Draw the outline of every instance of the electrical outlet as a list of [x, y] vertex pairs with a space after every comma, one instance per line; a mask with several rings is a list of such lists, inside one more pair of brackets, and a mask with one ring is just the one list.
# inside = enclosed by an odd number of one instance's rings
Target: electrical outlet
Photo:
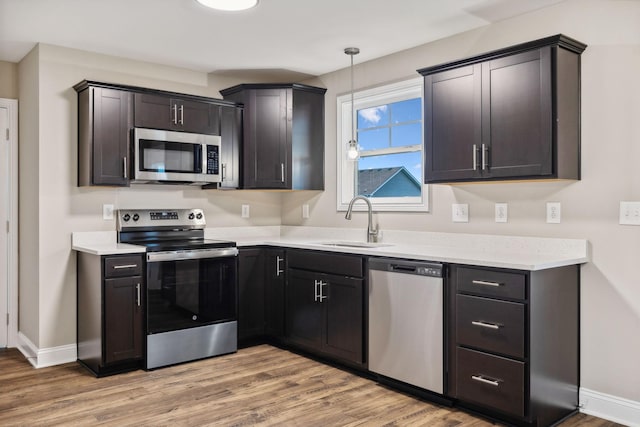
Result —
[[468, 204], [452, 204], [452, 222], [469, 222], [469, 208]]
[[546, 205], [547, 216], [546, 223], [552, 223], [557, 224], [561, 222], [561, 206], [560, 202], [548, 202]]
[[626, 225], [640, 225], [640, 202], [621, 201], [620, 204], [619, 220], [619, 224]]
[[495, 222], [498, 223], [506, 223], [508, 220], [508, 204], [506, 203], [496, 203], [495, 206]]
[[241, 217], [244, 218], [250, 218], [250, 205], [246, 204], [243, 204], [242, 206], [241, 213]]
[[309, 217], [309, 205], [307, 204], [303, 204], [302, 207], [302, 218], [304, 219], [308, 219]]
[[103, 219], [106, 220], [111, 220], [113, 219], [114, 205], [110, 204], [103, 204]]

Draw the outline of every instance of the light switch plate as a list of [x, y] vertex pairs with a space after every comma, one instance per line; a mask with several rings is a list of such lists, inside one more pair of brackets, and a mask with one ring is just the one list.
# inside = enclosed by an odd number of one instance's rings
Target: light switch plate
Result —
[[626, 225], [640, 225], [640, 202], [625, 201], [621, 201], [620, 203], [619, 224]]
[[114, 205], [112, 204], [103, 204], [103, 219], [106, 220], [111, 220], [113, 219]]
[[309, 205], [307, 204], [303, 204], [302, 207], [302, 218], [304, 219], [308, 219], [309, 217]]
[[561, 206], [560, 202], [548, 202], [546, 205], [547, 218], [546, 221], [548, 223], [552, 223], [557, 224], [561, 222]]
[[469, 222], [469, 208], [468, 204], [452, 204], [452, 222]]
[[506, 203], [496, 203], [495, 206], [495, 222], [498, 223], [504, 223], [508, 222], [508, 204]]
[[244, 218], [250, 218], [250, 205], [246, 204], [243, 204], [242, 206], [241, 213], [241, 217]]

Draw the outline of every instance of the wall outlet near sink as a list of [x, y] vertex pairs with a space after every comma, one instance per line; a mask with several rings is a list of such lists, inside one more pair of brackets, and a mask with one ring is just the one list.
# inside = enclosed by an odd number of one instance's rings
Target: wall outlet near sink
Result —
[[508, 220], [508, 204], [506, 203], [496, 203], [495, 206], [495, 222], [498, 223], [506, 223]]
[[469, 222], [469, 204], [452, 204], [452, 222]]
[[546, 223], [552, 223], [557, 224], [561, 222], [561, 206], [560, 202], [548, 202], [546, 205], [547, 216]]

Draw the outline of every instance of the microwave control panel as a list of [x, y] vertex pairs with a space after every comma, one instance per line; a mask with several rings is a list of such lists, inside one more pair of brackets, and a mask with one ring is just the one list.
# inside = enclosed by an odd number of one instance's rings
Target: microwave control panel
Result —
[[206, 147], [207, 165], [207, 169], [206, 173], [208, 174], [219, 175], [219, 146], [215, 145], [207, 145]]

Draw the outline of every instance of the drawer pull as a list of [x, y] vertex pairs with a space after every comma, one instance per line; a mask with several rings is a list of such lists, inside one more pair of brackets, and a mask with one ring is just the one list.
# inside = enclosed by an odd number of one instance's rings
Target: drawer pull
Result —
[[472, 325], [482, 327], [496, 330], [498, 329], [503, 326], [501, 325], [490, 323], [479, 321], [472, 321], [471, 323]]
[[478, 280], [472, 280], [472, 282], [473, 284], [486, 286], [499, 287], [503, 285], [501, 283], [493, 282]]
[[496, 380], [491, 380], [479, 375], [472, 375], [471, 378], [475, 381], [490, 385], [497, 387], [499, 386], [500, 381]]
[[136, 264], [129, 264], [127, 265], [119, 265], [113, 266], [114, 271], [115, 270], [120, 269], [131, 268], [135, 268], [139, 266]]

